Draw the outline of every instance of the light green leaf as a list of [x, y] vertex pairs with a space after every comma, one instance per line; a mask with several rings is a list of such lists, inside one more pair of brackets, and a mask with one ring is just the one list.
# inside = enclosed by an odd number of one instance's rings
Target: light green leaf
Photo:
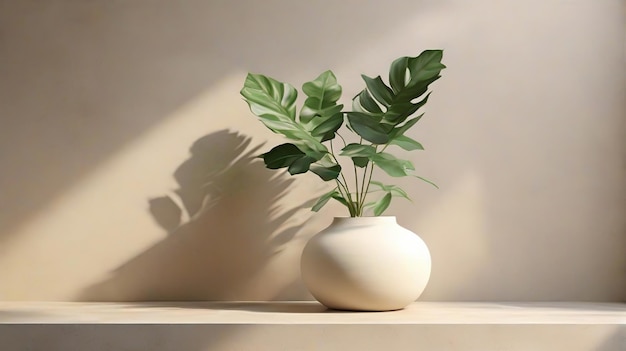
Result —
[[295, 119], [295, 112], [296, 108], [295, 103], [297, 96], [297, 91], [290, 85], [259, 74], [248, 74], [245, 81], [244, 86], [240, 92], [249, 106], [251, 111], [271, 130], [276, 133], [282, 134], [293, 141], [293, 143], [299, 146], [303, 152], [312, 157], [318, 159], [322, 157], [328, 150], [324, 145], [300, 124]]
[[413, 176], [433, 186], [438, 189], [440, 188], [433, 182], [427, 179], [420, 176], [414, 175]]
[[375, 203], [373, 211], [375, 216], [380, 216], [389, 206], [392, 198], [392, 194], [388, 192], [379, 200]]
[[390, 141], [390, 144], [396, 145], [407, 151], [419, 150], [423, 150], [424, 149], [422, 145], [422, 144], [404, 135], [401, 135], [396, 137]]
[[305, 83], [302, 88], [304, 93], [308, 96], [300, 113], [300, 122], [304, 125], [307, 130], [311, 131], [312, 135], [322, 141], [333, 139], [336, 132], [343, 123], [343, 115], [341, 112], [343, 105], [338, 105], [337, 102], [341, 96], [342, 88], [337, 82], [336, 78], [332, 71], [328, 70], [319, 75], [315, 80]]
[[375, 147], [368, 145], [364, 145], [356, 143], [350, 143], [344, 147], [341, 151], [340, 156], [361, 157], [368, 157], [376, 153]]
[[402, 177], [410, 175], [408, 171], [415, 169], [414, 168], [411, 162], [407, 160], [401, 160], [390, 154], [386, 153], [378, 153], [371, 156], [370, 158], [373, 163], [384, 171], [389, 175], [393, 177]]
[[412, 201], [411, 200], [407, 193], [403, 189], [398, 186], [394, 185], [384, 185], [383, 183], [376, 181], [371, 181], [370, 183], [375, 186], [386, 192], [390, 192], [393, 196], [397, 196], [402, 197], [410, 201]]
[[337, 190], [337, 188], [336, 188], [321, 196], [318, 200], [313, 206], [311, 210], [315, 212], [317, 212], [334, 196], [339, 194]]

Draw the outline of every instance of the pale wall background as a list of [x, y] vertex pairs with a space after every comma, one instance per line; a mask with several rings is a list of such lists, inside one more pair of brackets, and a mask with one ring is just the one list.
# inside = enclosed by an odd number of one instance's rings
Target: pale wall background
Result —
[[415, 203], [396, 201], [389, 210], [402, 225], [419, 233], [431, 248], [434, 269], [424, 300], [589, 300], [618, 301], [626, 299], [626, 41], [624, 0], [464, 1], [460, 0], [314, 1], [146, 1], [0, 0], [0, 300], [309, 299], [298, 279], [298, 256], [306, 238], [326, 226], [334, 215], [343, 215], [342, 209], [334, 205], [313, 216], [304, 206], [326, 188], [312, 176], [292, 178], [267, 170], [252, 157], [279, 140], [255, 120], [238, 94], [247, 71], [262, 72], [298, 86], [331, 67], [344, 87], [345, 102], [363, 87], [359, 74], [384, 75], [392, 59], [431, 48], [445, 48], [445, 76], [434, 85], [426, 116], [409, 135], [423, 142], [427, 151], [409, 155], [422, 175], [437, 181], [441, 191], [410, 180], [400, 181], [414, 197]]

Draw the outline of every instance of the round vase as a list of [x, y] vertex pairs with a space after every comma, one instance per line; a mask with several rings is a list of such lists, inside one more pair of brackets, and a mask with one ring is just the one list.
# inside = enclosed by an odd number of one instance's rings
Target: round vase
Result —
[[303, 281], [314, 298], [327, 307], [333, 309], [363, 311], [384, 311], [401, 309], [413, 302], [421, 295], [429, 280], [431, 269], [431, 259], [429, 251], [423, 240], [414, 233], [400, 226], [394, 217], [339, 217], [334, 219], [330, 226], [311, 238], [304, 248], [301, 259], [301, 273]]

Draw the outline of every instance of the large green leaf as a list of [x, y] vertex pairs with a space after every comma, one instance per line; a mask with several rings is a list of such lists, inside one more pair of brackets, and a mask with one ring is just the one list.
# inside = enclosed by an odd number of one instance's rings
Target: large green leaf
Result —
[[307, 130], [311, 131], [312, 135], [322, 141], [333, 139], [336, 132], [343, 123], [343, 114], [340, 112], [344, 105], [336, 104], [342, 93], [342, 88], [337, 82], [336, 78], [332, 71], [328, 70], [319, 75], [315, 80], [305, 83], [302, 87], [303, 91], [307, 96], [300, 114], [300, 122], [304, 125]]
[[[362, 75], [367, 87], [353, 99], [353, 107], [356, 112], [373, 117], [370, 121], [363, 118], [359, 119], [355, 125], [350, 119], [350, 113], [348, 117], [354, 130], [368, 141], [374, 137], [379, 142], [385, 139], [379, 134], [384, 133], [388, 134], [388, 141], [401, 134], [414, 125], [417, 120], [405, 125], [406, 129], [398, 130], [398, 126], [419, 110], [428, 100], [428, 95], [418, 102], [413, 102], [427, 92], [429, 85], [440, 77], [439, 72], [446, 67], [441, 63], [442, 55], [442, 50], [426, 50], [416, 57], [402, 57], [394, 61], [391, 65], [389, 73], [389, 87], [384, 83], [380, 77], [372, 78]], [[380, 125], [391, 126], [391, 128], [377, 128], [373, 125], [372, 120]], [[356, 125], [365, 126], [359, 131]], [[363, 136], [367, 135], [370, 139]]]
[[319, 159], [328, 152], [327, 148], [302, 125], [296, 121], [295, 116], [297, 92], [291, 85], [277, 81], [275, 79], [258, 74], [248, 74], [245, 81], [244, 86], [240, 92], [249, 106], [251, 111], [273, 132], [281, 134], [290, 139], [305, 153], [310, 157]]

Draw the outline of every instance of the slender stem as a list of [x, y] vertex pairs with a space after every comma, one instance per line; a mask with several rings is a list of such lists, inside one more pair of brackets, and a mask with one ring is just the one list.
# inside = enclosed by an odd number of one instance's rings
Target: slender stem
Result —
[[344, 146], [344, 148], [347, 144], [345, 140], [340, 133], [336, 132], [335, 133], [336, 135], [340, 137], [340, 138], [343, 142]]
[[[362, 212], [360, 204], [360, 197], [359, 192], [358, 177], [357, 168], [355, 164], [353, 162], [354, 175], [355, 183], [356, 195], [356, 199], [357, 209], [356, 207], [357, 212], [357, 216], [359, 216], [363, 213]], [[361, 194], [361, 198], [363, 196], [362, 192]]]
[[[354, 202], [352, 201], [352, 197], [348, 185], [348, 183], [345, 178], [342, 171], [340, 171], [340, 175], [343, 180], [343, 182], [337, 179], [335, 179], [339, 187], [343, 187], [345, 194], [340, 191], [341, 194], [349, 205], [348, 207], [351, 217], [355, 217], [358, 213], [358, 202], [356, 209], [354, 206]], [[334, 154], [334, 150], [332, 140], [328, 143], [330, 144], [330, 149], [331, 153], [330, 154], [333, 159], [339, 166], [339, 162]]]

